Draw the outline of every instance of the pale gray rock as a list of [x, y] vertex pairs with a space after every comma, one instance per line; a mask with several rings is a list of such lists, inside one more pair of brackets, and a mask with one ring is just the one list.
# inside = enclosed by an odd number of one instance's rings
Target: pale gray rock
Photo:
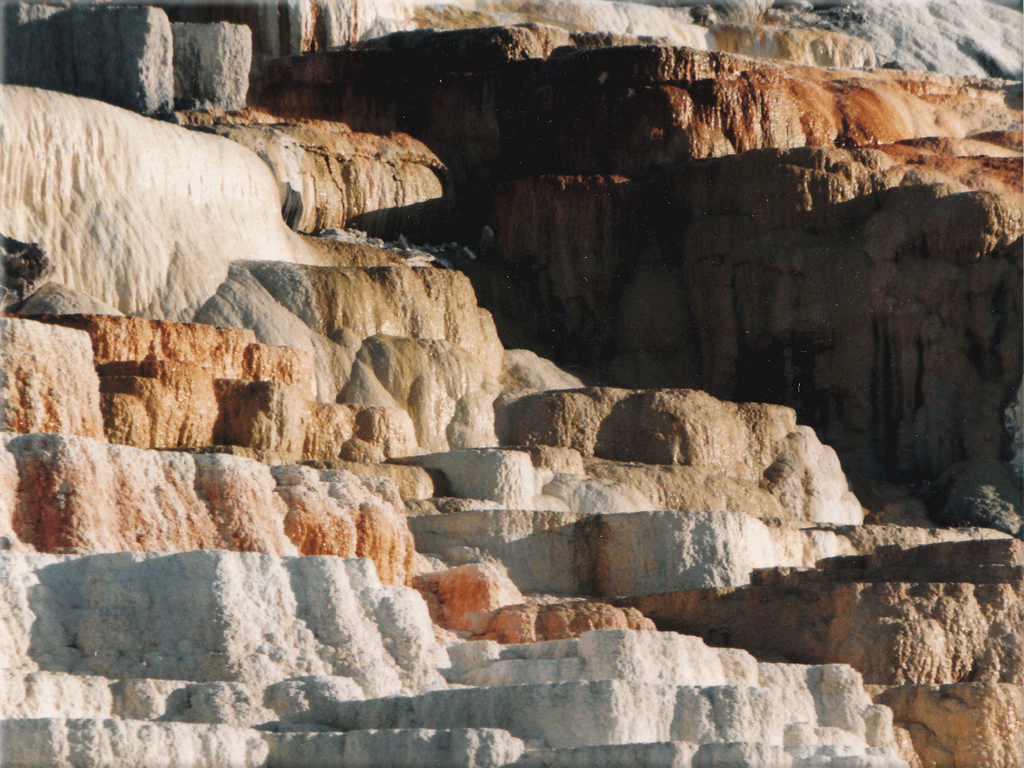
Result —
[[79, 314], [124, 315], [119, 310], [81, 291], [57, 283], [49, 282], [41, 286], [21, 303], [15, 311], [15, 315], [28, 316], [46, 314]]
[[273, 720], [273, 713], [261, 706], [244, 684], [230, 682], [206, 682], [187, 685], [171, 693], [166, 700], [163, 720], [191, 723], [219, 724], [244, 727]]
[[0, 432], [62, 432], [105, 440], [100, 409], [99, 380], [94, 367], [92, 345], [89, 335], [84, 332], [16, 318], [0, 318]]
[[574, 595], [622, 596], [647, 594], [673, 590], [737, 586], [749, 583], [753, 569], [777, 566], [813, 567], [818, 559], [854, 552], [848, 540], [830, 531], [768, 526], [744, 514], [707, 511], [653, 511], [583, 516], [573, 512], [517, 510], [467, 510], [448, 514], [410, 517], [408, 521], [419, 551], [453, 561], [500, 560], [506, 567], [511, 579], [521, 591]]
[[657, 506], [639, 490], [629, 484], [595, 478], [581, 477], [571, 474], [557, 473], [541, 488], [542, 495], [535, 503], [537, 509], [543, 508], [544, 499], [553, 499], [561, 502], [565, 508], [579, 515], [609, 514], [650, 510]]
[[521, 452], [491, 449], [453, 451], [426, 455], [417, 460], [422, 467], [441, 471], [446, 477], [454, 495], [463, 498], [495, 501], [501, 507], [528, 509], [532, 508], [533, 498], [536, 494], [536, 484], [533, 465], [528, 455]]
[[503, 730], [483, 728], [459, 728], [450, 730], [394, 729], [340, 733], [291, 733], [269, 734], [265, 736], [270, 752], [270, 764], [276, 768], [328, 768], [339, 765], [349, 768], [378, 768], [385, 765], [389, 768], [500, 768], [512, 764], [524, 751], [524, 743]]
[[228, 111], [239, 111], [245, 107], [252, 59], [252, 35], [248, 25], [227, 23], [205, 24], [176, 23], [171, 25], [173, 40], [173, 74], [174, 104], [176, 109], [214, 109]]
[[338, 394], [351, 375], [352, 366], [358, 347], [356, 342], [337, 343], [309, 328], [303, 321], [283, 307], [252, 274], [243, 261], [229, 265], [225, 281], [217, 287], [216, 292], [194, 313], [193, 322], [228, 328], [247, 328], [253, 330], [259, 342], [280, 346], [288, 346], [308, 352], [313, 357], [318, 401], [322, 403], [336, 403]]
[[223, 768], [229, 766], [240, 768], [260, 768], [266, 764], [268, 747], [257, 731], [222, 725], [202, 725], [114, 719], [23, 719], [3, 721], [0, 725], [0, 762], [10, 768], [37, 768], [42, 765], [57, 768], [75, 768], [86, 764], [107, 768]]
[[279, 186], [282, 216], [290, 228], [296, 230], [311, 210], [315, 210], [316, 180], [309, 171], [307, 152], [295, 138], [272, 126], [256, 124], [242, 125], [221, 124], [210, 127], [210, 131], [241, 144], [256, 153], [270, 168]]
[[[173, 54], [171, 26], [164, 10], [150, 7], [104, 6], [80, 5], [7, 26], [5, 81], [10, 83], [44, 88], [104, 101], [142, 114], [169, 111], [173, 100], [172, 58]], [[8, 22], [16, 18], [16, 8], [8, 13]]]
[[640, 632], [624, 630], [589, 631], [577, 639], [561, 640], [501, 646], [491, 641], [476, 641], [449, 647], [449, 654], [452, 660], [450, 681], [482, 687], [595, 680], [624, 680], [635, 683], [664, 684], [687, 686], [759, 685], [759, 667], [755, 659], [743, 650], [710, 648], [700, 638], [669, 632]]
[[352, 678], [333, 676], [309, 676], [285, 680], [268, 686], [264, 692], [264, 705], [275, 713], [279, 721], [290, 722], [293, 718], [306, 719], [324, 717], [325, 708], [334, 702], [365, 699], [365, 693]]
[[622, 745], [607, 745], [556, 750], [549, 749], [537, 750], [526, 753], [520, 761], [514, 764], [514, 768], [620, 768], [624, 766], [643, 766], [647, 768], [691, 768], [691, 760], [699, 745], [678, 741]]
[[934, 518], [941, 524], [956, 527], [977, 526], [991, 528], [1024, 539], [1024, 505], [1021, 487], [1018, 477], [1002, 463], [990, 458], [975, 458], [954, 465], [938, 480], [933, 493], [941, 504]]
[[[907, 0], [897, 3], [886, 0], [858, 0], [854, 3], [838, 2], [816, 2], [818, 12], [801, 17], [817, 27], [839, 31], [869, 42], [882, 62], [891, 61], [906, 69], [938, 72], [949, 75], [1021, 79], [1024, 45], [1020, 33], [1022, 18], [1019, 4], [1015, 9], [985, 0]], [[838, 6], [821, 10], [822, 6]]]

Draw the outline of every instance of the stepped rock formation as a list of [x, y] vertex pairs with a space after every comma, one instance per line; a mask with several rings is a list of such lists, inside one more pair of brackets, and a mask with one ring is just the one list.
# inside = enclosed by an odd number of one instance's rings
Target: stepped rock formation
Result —
[[909, 5], [718, 0], [661, 7], [601, 0], [289, 1], [259, 5], [229, 3], [58, 8], [17, 3], [0, 14], [13, 30], [3, 58], [18, 79], [67, 93], [0, 84], [0, 764], [8, 767], [492, 768], [1018, 768], [1024, 757], [1024, 563], [1021, 477], [1022, 159], [1020, 82], [977, 77], [1019, 77], [1018, 12], [973, 0], [915, 0]]
[[[1002, 412], [1020, 383], [1021, 359], [1017, 328], [1021, 316], [1020, 157], [953, 157], [916, 151], [907, 144], [879, 150], [769, 150], [680, 165], [646, 183], [541, 177], [513, 183], [496, 197], [497, 247], [506, 260], [537, 268], [538, 309], [554, 319], [543, 336], [566, 355], [598, 367], [626, 386], [652, 381], [700, 388], [725, 399], [743, 399], [751, 392], [771, 393], [771, 400], [787, 404], [834, 447], [850, 470], [893, 479], [935, 478], [959, 461], [1007, 458]], [[596, 217], [602, 221], [575, 249], [577, 226]], [[1002, 529], [1016, 534], [1019, 519]]]

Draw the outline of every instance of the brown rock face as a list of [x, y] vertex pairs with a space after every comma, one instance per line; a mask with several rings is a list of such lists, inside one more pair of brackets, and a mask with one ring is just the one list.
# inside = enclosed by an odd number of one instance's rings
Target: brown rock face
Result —
[[[547, 233], [544, 240], [497, 233], [504, 260], [538, 266], [529, 313], [549, 316], [550, 333], [537, 335], [563, 360], [586, 364], [624, 386], [693, 386], [728, 400], [758, 399], [791, 405], [843, 459], [847, 468], [873, 477], [895, 479], [936, 478], [952, 464], [975, 456], [1003, 460], [1007, 451], [1002, 412], [1020, 382], [1021, 345], [1012, 329], [1021, 323], [1021, 222], [1019, 159], [898, 153], [897, 151], [810, 149], [748, 151], [741, 155], [680, 164], [632, 193], [645, 215], [639, 223], [627, 214], [621, 224], [603, 222], [594, 235], [595, 255], [578, 254], [561, 244], [560, 232], [574, 232], [570, 213], [583, 204], [572, 187], [529, 179], [509, 184], [498, 196], [493, 220], [515, 234], [520, 221]], [[598, 236], [619, 226], [641, 231], [630, 252], [623, 253], [617, 241]], [[591, 262], [607, 265], [601, 279], [590, 279]], [[591, 194], [590, 209], [599, 212], [606, 203]]]
[[855, 557], [824, 561], [825, 570], [792, 573], [780, 579], [778, 574], [762, 575], [761, 584], [732, 590], [694, 590], [616, 601], [637, 608], [661, 628], [701, 635], [710, 642], [800, 663], [848, 663], [863, 674], [865, 682], [884, 685], [941, 684], [960, 682], [1001, 682], [1019, 685], [1024, 678], [1024, 616], [1021, 599], [1024, 589], [1024, 560], [1020, 542], [1004, 539], [940, 544], [904, 550], [882, 550], [873, 558]]
[[494, 611], [482, 639], [494, 640], [503, 644], [536, 642], [574, 638], [592, 630], [612, 629], [655, 630], [655, 624], [631, 607], [620, 608], [603, 603], [582, 600], [543, 605], [527, 604], [510, 606]]
[[998, 683], [957, 683], [959, 684], [907, 686], [889, 688], [874, 696], [875, 703], [890, 707], [893, 712], [894, 723], [906, 729], [924, 766], [939, 768], [982, 768], [986, 766], [1015, 766], [1024, 764], [1024, 746], [1019, 735], [1024, 731], [1024, 690], [1021, 686]]
[[342, 452], [359, 452], [376, 460], [413, 453], [417, 444], [409, 416], [397, 409], [316, 403], [314, 397], [313, 364], [308, 354], [286, 347], [274, 347], [257, 343], [253, 331], [112, 316], [70, 315], [37, 317], [41, 322], [85, 330], [91, 337], [99, 379], [100, 402], [106, 436], [111, 442], [143, 448], [191, 449], [225, 445], [248, 449], [255, 455], [289, 459], [337, 459]]
[[402, 130], [428, 145], [451, 170], [466, 211], [479, 216], [500, 177], [547, 173], [632, 175], [679, 161], [743, 152], [755, 148], [825, 147], [882, 144], [925, 136], [959, 136], [980, 131], [1015, 128], [1020, 114], [1006, 104], [1001, 85], [931, 75], [818, 69], [771, 63], [720, 53], [644, 45], [554, 51], [540, 30], [515, 32], [530, 42], [506, 40], [510, 30], [488, 29], [408, 36], [409, 43], [322, 52], [271, 63], [249, 100], [279, 114], [340, 120], [357, 130], [380, 133]]

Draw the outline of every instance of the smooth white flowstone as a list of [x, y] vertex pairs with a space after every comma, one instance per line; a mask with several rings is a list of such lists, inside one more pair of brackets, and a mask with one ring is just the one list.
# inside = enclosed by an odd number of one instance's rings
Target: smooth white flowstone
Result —
[[186, 321], [216, 291], [234, 260], [316, 261], [312, 253], [282, 220], [277, 185], [269, 169], [255, 154], [232, 141], [153, 120], [101, 102], [33, 88], [2, 86], [0, 90], [0, 129], [4, 137], [4, 151], [0, 157], [0, 232], [24, 241], [40, 243], [54, 265], [53, 280], [87, 294], [127, 314]]

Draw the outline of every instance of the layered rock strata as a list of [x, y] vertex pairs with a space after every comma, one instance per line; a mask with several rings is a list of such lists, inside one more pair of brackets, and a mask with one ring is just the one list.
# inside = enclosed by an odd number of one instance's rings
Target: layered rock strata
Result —
[[409, 133], [430, 147], [451, 171], [472, 220], [487, 213], [474, 205], [476, 194], [489, 199], [498, 180], [542, 173], [632, 175], [679, 161], [774, 147], [869, 145], [925, 136], [958, 136], [983, 130], [1016, 127], [1019, 112], [1004, 102], [1004, 84], [958, 80], [931, 75], [820, 70], [682, 48], [627, 46], [577, 50], [562, 48], [556, 57], [543, 29], [518, 33], [535, 39], [528, 45], [498, 29], [440, 33], [452, 39], [444, 56], [411, 32], [391, 36], [392, 44], [317, 53], [272, 63], [250, 99], [279, 114], [341, 120], [360, 131]]
[[272, 468], [247, 458], [212, 454], [194, 455], [114, 446], [84, 437], [54, 434], [3, 435], [0, 455], [5, 489], [0, 510], [0, 529], [5, 549], [33, 549], [43, 552], [177, 552], [201, 549], [370, 558], [383, 582], [403, 584], [420, 568], [397, 488], [385, 478], [363, 478], [341, 471], [283, 465]]

